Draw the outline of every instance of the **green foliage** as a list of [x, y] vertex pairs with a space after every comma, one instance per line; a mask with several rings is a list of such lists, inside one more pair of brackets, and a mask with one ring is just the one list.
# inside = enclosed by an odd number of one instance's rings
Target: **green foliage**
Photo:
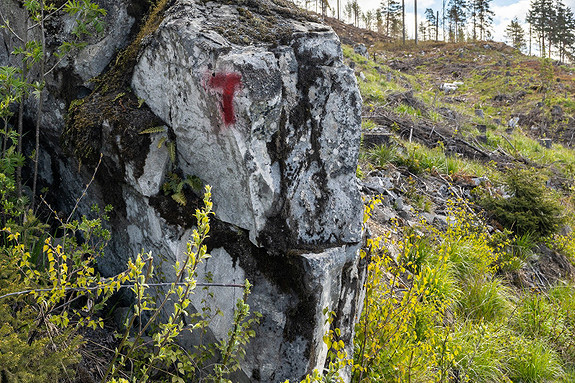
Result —
[[[198, 226], [188, 244], [185, 259], [173, 265], [176, 273], [173, 282], [155, 284], [166, 288], [157, 303], [148, 292], [149, 280], [154, 277], [152, 256], [140, 254], [129, 262], [124, 272], [111, 278], [102, 278], [97, 274], [94, 266], [110, 238], [110, 232], [102, 227], [110, 210], [109, 206], [102, 212], [94, 206], [95, 218], [90, 219], [84, 216], [79, 220], [69, 218], [60, 221], [61, 237], [55, 239], [46, 232], [46, 228], [30, 215], [23, 225], [6, 226], [3, 230], [4, 240], [0, 253], [0, 376], [5, 376], [11, 381], [34, 382], [57, 381], [64, 377], [71, 378], [74, 374], [74, 366], [80, 359], [79, 349], [83, 343], [80, 333], [82, 329], [104, 327], [99, 313], [110, 296], [122, 288], [130, 288], [136, 298], [131, 316], [126, 323], [126, 331], [107, 372], [111, 377], [121, 372], [125, 376], [131, 370], [130, 381], [142, 382], [169, 379], [174, 382], [189, 381], [204, 376], [216, 382], [229, 382], [228, 375], [238, 369], [247, 343], [255, 334], [253, 328], [259, 321], [259, 313], [250, 313], [250, 308], [245, 302], [251, 286], [246, 280], [244, 294], [237, 303], [231, 329], [227, 338], [210, 347], [199, 347], [195, 353], [183, 349], [177, 342], [185, 332], [204, 331], [209, 323], [210, 310], [195, 311], [191, 309], [190, 296], [197, 286], [196, 271], [201, 262], [210, 257], [203, 243], [209, 232], [209, 219], [212, 207], [210, 187], [206, 187], [204, 199], [205, 209], [195, 211]], [[210, 366], [203, 364], [217, 359], [219, 354], [219, 362]]]
[[509, 313], [510, 304], [506, 290], [501, 281], [497, 279], [485, 280], [481, 278], [474, 278], [462, 284], [462, 292], [459, 298], [457, 308], [459, 315], [471, 320], [488, 321], [495, 321], [503, 318]]
[[[201, 314], [192, 310], [190, 296], [197, 287], [196, 272], [201, 263], [211, 257], [204, 242], [210, 230], [209, 217], [212, 213], [211, 188], [206, 186], [204, 197], [204, 208], [196, 210], [197, 229], [193, 231], [192, 238], [188, 243], [185, 257], [182, 262], [177, 261], [174, 266], [175, 276], [173, 282], [167, 283], [157, 302], [146, 291], [146, 287], [153, 275], [153, 265], [150, 259], [144, 259], [139, 254], [134, 263], [130, 263], [130, 275], [135, 278], [135, 284], [131, 288], [136, 298], [131, 317], [127, 319], [126, 330], [105, 375], [104, 380], [113, 378], [120, 373], [129, 375], [131, 380], [146, 382], [158, 376], [167, 377], [173, 382], [183, 382], [195, 380], [201, 375], [204, 360], [215, 357], [213, 351], [200, 347], [196, 353], [184, 349], [178, 345], [177, 341], [182, 335], [196, 331], [203, 331], [210, 321]], [[244, 295], [237, 302], [231, 329], [228, 334], [228, 338], [217, 343], [215, 347], [220, 353], [221, 357], [219, 362], [212, 366], [214, 374], [207, 377], [217, 383], [230, 382], [227, 376], [239, 368], [239, 361], [243, 358], [246, 345], [255, 334], [253, 326], [259, 322], [259, 313], [250, 313], [250, 307], [245, 303], [251, 287], [247, 280], [244, 287]], [[135, 323], [140, 324], [134, 336], [129, 336], [135, 329]], [[152, 345], [146, 340], [146, 334], [152, 338]], [[161, 320], [164, 314], [168, 319]], [[201, 351], [207, 351], [207, 356]], [[131, 368], [134, 363], [137, 368]]]
[[487, 196], [481, 199], [481, 203], [503, 226], [521, 236], [529, 233], [536, 238], [552, 235], [557, 231], [563, 221], [561, 214], [561, 208], [558, 202], [552, 198], [541, 177], [536, 170], [521, 170], [510, 172], [506, 176], [506, 187], [510, 195], [508, 198]]
[[454, 333], [451, 341], [453, 345], [458, 351], [454, 359], [452, 375], [460, 377], [460, 381], [467, 382], [508, 382], [509, 380], [505, 374], [505, 360], [508, 356], [509, 336], [511, 335], [506, 329], [496, 325], [488, 323], [476, 322], [467, 322], [454, 329]]
[[23, 308], [16, 312], [6, 303], [0, 303], [0, 317], [3, 321], [0, 325], [0, 376], [4, 376], [7, 382], [17, 382], [36, 383], [55, 382], [63, 377], [75, 375], [71, 366], [79, 361], [80, 357], [78, 350], [81, 344], [81, 338], [72, 331], [52, 329], [44, 327], [50, 333], [45, 335], [32, 331], [23, 331], [23, 329], [31, 330], [29, 326], [38, 320], [38, 313], [31, 307]]
[[[22, 194], [21, 170], [25, 159], [22, 153], [22, 125], [13, 127], [15, 106], [32, 94], [39, 100], [37, 114], [41, 122], [44, 79], [66, 55], [83, 46], [82, 38], [89, 34], [103, 32], [102, 18], [106, 12], [90, 0], [45, 1], [41, 0], [26, 0], [22, 4], [31, 23], [27, 33], [40, 39], [32, 40], [18, 36], [3, 14], [0, 28], [23, 44], [15, 47], [13, 53], [20, 61], [20, 67], [0, 67], [0, 208], [0, 380], [12, 382], [42, 382], [74, 379], [74, 367], [81, 359], [80, 349], [84, 341], [80, 334], [87, 328], [103, 327], [101, 310], [110, 296], [121, 288], [131, 288], [137, 299], [124, 338], [110, 366], [112, 375], [128, 365], [141, 367], [130, 379], [144, 382], [150, 380], [190, 381], [198, 378], [200, 371], [209, 381], [228, 382], [228, 375], [239, 367], [247, 343], [255, 334], [253, 328], [260, 315], [252, 312], [245, 302], [251, 285], [246, 281], [244, 295], [238, 302], [229, 337], [217, 344], [199, 347], [196, 355], [183, 349], [177, 343], [184, 331], [205, 330], [209, 320], [208, 309], [198, 313], [191, 311], [189, 295], [196, 287], [195, 271], [200, 262], [209, 257], [203, 242], [209, 231], [209, 218], [212, 206], [209, 187], [205, 195], [205, 209], [196, 211], [198, 226], [188, 247], [184, 264], [175, 264], [177, 277], [174, 282], [155, 284], [168, 287], [164, 300], [156, 304], [147, 291], [153, 268], [152, 257], [141, 254], [129, 262], [125, 271], [113, 277], [103, 279], [97, 272], [95, 266], [110, 238], [110, 232], [104, 228], [109, 206], [102, 212], [94, 208], [95, 217], [74, 218], [82, 195], [66, 220], [52, 210], [54, 219], [58, 224], [58, 237], [53, 236], [47, 225], [41, 223], [28, 209], [28, 200]], [[46, 45], [46, 25], [64, 13], [73, 17], [72, 40], [61, 42], [60, 46]], [[174, 175], [165, 186], [166, 191], [172, 191], [175, 201], [185, 204], [183, 189], [186, 184], [196, 191], [204, 186], [196, 176], [182, 179]], [[146, 26], [158, 22], [158, 12], [165, 7], [167, 1], [161, 0]], [[175, 144], [164, 139], [159, 145], [166, 143], [172, 162], [177, 161]], [[221, 361], [208, 367], [201, 365], [210, 358], [214, 361], [220, 351]], [[151, 334], [153, 346], [141, 339]], [[38, 140], [33, 156], [37, 167]], [[37, 170], [35, 170], [32, 197], [35, 193]], [[30, 74], [39, 74], [39, 78], [33, 80]], [[124, 93], [117, 93], [116, 99], [123, 97]], [[111, 381], [128, 381], [120, 377]], [[76, 107], [82, 102], [75, 102], [71, 107]], [[135, 318], [140, 325], [136, 331]], [[137, 337], [129, 337], [134, 331]], [[149, 130], [141, 133], [155, 133]]]
[[[370, 258], [364, 310], [356, 329], [353, 381], [418, 382], [535, 382], [568, 381], [565, 372], [574, 362], [575, 301], [572, 286], [562, 286], [552, 289], [547, 296], [524, 291], [524, 298], [520, 299], [497, 276], [502, 266], [502, 259], [528, 259], [534, 242], [531, 236], [514, 237], [507, 233], [494, 237], [488, 233], [477, 217], [463, 205], [452, 203], [449, 208], [448, 227], [444, 232], [424, 224], [412, 230], [393, 230], [384, 238], [369, 239]], [[366, 217], [379, 200], [375, 199], [366, 205]]]
[[528, 341], [522, 340], [515, 342], [509, 362], [509, 376], [512, 381], [521, 382], [539, 383], [557, 381], [565, 374], [557, 354], [546, 345], [536, 341]]
[[[54, 70], [65, 56], [75, 49], [82, 48], [85, 44], [82, 39], [88, 35], [103, 32], [103, 23], [101, 18], [106, 15], [106, 11], [90, 0], [68, 0], [58, 7], [51, 1], [39, 0], [25, 0], [22, 4], [25, 14], [25, 27], [21, 36], [10, 24], [10, 17], [1, 16], [0, 28], [5, 34], [5, 42], [12, 41], [16, 44], [11, 52], [12, 56], [18, 63], [18, 67], [3, 68], [0, 77], [0, 87], [5, 88], [12, 85], [12, 91], [7, 93], [0, 91], [0, 109], [8, 110], [11, 103], [19, 103], [17, 132], [18, 142], [12, 146], [16, 154], [23, 155], [22, 135], [23, 135], [24, 102], [29, 95], [33, 95], [36, 100], [35, 145], [32, 155], [34, 165], [32, 179], [31, 204], [35, 208], [35, 202], [38, 173], [38, 167], [40, 147], [40, 128], [43, 110], [43, 94], [46, 76]], [[72, 39], [64, 41], [59, 40], [51, 52], [52, 44], [47, 44], [47, 26], [51, 24], [55, 18], [67, 15], [72, 17], [73, 22], [71, 30]], [[3, 110], [0, 115], [4, 122], [4, 138], [2, 155], [4, 159], [7, 147], [6, 142], [12, 129], [8, 127], [8, 116]], [[22, 163], [16, 166], [15, 182], [17, 199], [22, 196]], [[10, 71], [12, 81], [7, 81], [5, 74]]]
[[162, 187], [165, 194], [171, 195], [171, 198], [179, 204], [183, 206], [187, 205], [187, 200], [184, 193], [184, 188], [187, 184], [195, 193], [203, 187], [203, 183], [199, 177], [195, 176], [187, 176], [183, 179], [175, 173], [168, 173], [168, 180], [164, 183]]
[[416, 174], [420, 174], [425, 171], [430, 171], [449, 175], [458, 173], [483, 175], [488, 172], [486, 167], [478, 163], [472, 161], [468, 161], [445, 154], [443, 146], [439, 145], [432, 149], [413, 143], [397, 140], [397, 143], [386, 145], [377, 146], [367, 151], [367, 159], [375, 166], [384, 167], [389, 163], [407, 167], [410, 172]]
[[123, 275], [103, 281], [95, 272], [94, 264], [110, 237], [110, 233], [101, 227], [105, 214], [92, 219], [83, 216], [80, 221], [68, 219], [60, 222], [64, 235], [57, 239], [47, 234], [46, 227], [28, 213], [22, 226], [12, 222], [3, 229], [4, 241], [0, 251], [0, 316], [2, 320], [0, 342], [0, 373], [15, 381], [34, 382], [56, 381], [60, 378], [74, 376], [74, 371], [71, 367], [80, 359], [79, 348], [83, 342], [79, 334], [80, 329], [87, 327], [94, 328], [103, 326], [101, 319], [95, 315], [112, 293], [118, 289], [120, 280], [125, 279]]
[[533, 248], [535, 245], [535, 241], [532, 235], [527, 233], [520, 236], [516, 236], [511, 232], [506, 229], [502, 232], [494, 233], [491, 239], [492, 241], [491, 246], [498, 246], [504, 248], [504, 251], [499, 252], [499, 257], [496, 261], [497, 269], [502, 272], [512, 272], [517, 271], [524, 267], [529, 259], [534, 255]]
[[397, 148], [393, 143], [389, 145], [383, 145], [377, 146], [369, 150], [367, 156], [370, 161], [377, 167], [386, 167], [390, 163], [394, 163], [398, 160], [399, 156]]

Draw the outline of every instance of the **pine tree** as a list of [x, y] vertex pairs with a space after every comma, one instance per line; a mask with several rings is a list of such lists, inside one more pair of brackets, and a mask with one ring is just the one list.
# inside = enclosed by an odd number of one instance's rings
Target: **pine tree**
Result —
[[419, 32], [422, 41], [427, 40], [429, 40], [429, 34], [430, 36], [429, 30], [429, 26], [427, 22], [425, 21], [421, 21], [419, 25]]
[[424, 13], [426, 22], [427, 23], [428, 35], [429, 39], [435, 38], [436, 41], [437, 39], [437, 22], [436, 13], [431, 8], [427, 8]]
[[361, 14], [361, 9], [357, 0], [353, 0], [352, 3], [352, 10], [354, 22], [355, 27], [359, 27], [359, 23]]
[[526, 20], [531, 26], [532, 31], [537, 37], [539, 44], [539, 50], [542, 57], [545, 57], [547, 52], [546, 49], [547, 46], [550, 56], [551, 48], [551, 37], [553, 28], [553, 24], [555, 17], [555, 13], [552, 0], [532, 0], [527, 16]]
[[492, 0], [473, 0], [476, 4], [475, 8], [477, 13], [477, 28], [479, 32], [479, 39], [484, 40], [491, 37], [491, 28], [493, 23], [493, 19], [494, 13], [491, 9], [491, 5], [490, 4]]
[[402, 25], [400, 17], [400, 13], [402, 8], [400, 3], [396, 0], [383, 0], [381, 4], [381, 12], [385, 29], [385, 34], [390, 37], [394, 38], [398, 37], [401, 30]]
[[464, 25], [467, 19], [467, 4], [466, 0], [450, 0], [448, 4], [447, 17], [449, 21], [449, 36], [451, 41], [461, 41], [464, 37], [462, 31]]
[[369, 10], [364, 13], [362, 13], [362, 18], [364, 23], [365, 29], [372, 30], [373, 28], [373, 24], [375, 19], [375, 15], [373, 10]]
[[526, 46], [525, 33], [516, 16], [510, 23], [507, 27], [505, 31], [505, 35], [508, 43], [517, 50], [522, 51]]
[[344, 7], [344, 13], [347, 22], [351, 23], [353, 19], [353, 1], [349, 0], [348, 0]]
[[381, 7], [376, 10], [375, 16], [376, 20], [376, 28], [378, 33], [384, 33], [383, 22], [383, 16], [381, 11]]
[[550, 44], [553, 44], [556, 48], [559, 59], [562, 63], [566, 57], [572, 56], [573, 50], [575, 43], [575, 35], [574, 31], [575, 25], [575, 18], [572, 10], [568, 7], [560, 0], [556, 0], [555, 5], [555, 13], [551, 29], [550, 40]]

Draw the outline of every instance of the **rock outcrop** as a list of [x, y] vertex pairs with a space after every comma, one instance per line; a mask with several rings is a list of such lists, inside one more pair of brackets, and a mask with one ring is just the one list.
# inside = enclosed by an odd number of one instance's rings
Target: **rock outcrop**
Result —
[[[126, 260], [143, 249], [162, 256], [161, 268], [169, 279], [173, 263], [181, 257], [193, 228], [193, 192], [187, 191], [188, 204], [183, 207], [163, 192], [162, 186], [171, 174], [181, 178], [195, 177], [212, 186], [216, 216], [208, 243], [212, 256], [203, 267], [198, 278], [209, 273], [216, 282], [240, 283], [247, 278], [254, 285], [248, 304], [263, 315], [236, 381], [275, 382], [298, 378], [325, 364], [327, 350], [321, 339], [328, 328], [322, 312], [326, 307], [337, 312], [336, 326], [342, 328], [347, 345], [351, 345], [353, 323], [359, 312], [363, 272], [360, 263], [362, 204], [355, 177], [359, 147], [361, 100], [352, 70], [343, 65], [340, 43], [333, 31], [280, 1], [256, 0], [236, 3], [175, 0], [166, 9], [161, 23], [142, 42], [132, 67], [122, 73], [126, 82], [94, 86], [89, 79], [115, 69], [111, 63], [114, 50], [127, 45], [134, 34], [129, 31], [137, 15], [132, 1], [100, 1], [108, 10], [108, 35], [93, 39], [76, 58], [60, 65], [48, 80], [47, 111], [43, 119], [42, 181], [59, 196], [53, 200], [61, 209], [70, 209], [102, 152], [101, 163], [83, 208], [94, 202], [114, 204], [115, 212], [111, 221], [113, 236], [106, 258], [98, 264], [105, 274], [120, 272]], [[215, 299], [209, 304], [224, 311], [224, 319], [213, 323], [210, 329], [217, 340], [226, 335], [236, 299], [242, 291], [223, 289], [213, 291]], [[138, 134], [147, 127], [163, 126], [163, 133]], [[66, 129], [64, 117], [72, 100], [84, 98], [72, 105]], [[65, 152], [82, 158], [80, 175], [77, 161]]]

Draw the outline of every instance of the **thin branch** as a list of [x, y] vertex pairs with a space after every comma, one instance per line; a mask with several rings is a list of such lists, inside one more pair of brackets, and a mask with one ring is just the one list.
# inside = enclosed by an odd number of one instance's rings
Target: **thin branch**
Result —
[[8, 21], [6, 19], [1, 11], [0, 12], [0, 17], [2, 20], [3, 26], [11, 32], [14, 37], [24, 44], [25, 43], [24, 39], [17, 34], [10, 26]]
[[[44, 16], [43, 19], [45, 21], [47, 20], [63, 9], [65, 7], [66, 3], [65, 3], [60, 6], [60, 7], [49, 13]], [[28, 31], [29, 31], [40, 26], [41, 26], [41, 22], [37, 22], [36, 24], [32, 24], [29, 28], [28, 26]]]
[[[203, 287], [216, 287], [239, 288], [245, 288], [245, 284], [237, 284], [215, 283], [196, 283], [196, 286]], [[16, 292], [10, 293], [0, 296], [0, 299], [12, 296], [24, 295], [26, 294], [38, 292], [48, 292], [54, 290], [51, 288], [46, 288], [42, 289], [34, 289], [24, 290]], [[87, 291], [91, 291], [104, 288], [104, 286], [92, 286], [88, 287], [81, 288], [65, 287], [63, 291], [70, 292]], [[159, 287], [177, 285], [186, 285], [186, 282], [172, 283], [174, 282], [165, 282], [161, 283], [150, 283], [145, 285], [148, 287]], [[135, 286], [135, 284], [123, 284], [118, 287], [121, 288], [130, 288]]]
[[95, 179], [96, 172], [97, 172], [102, 160], [103, 155], [104, 154], [100, 153], [100, 157], [90, 180], [83, 191], [81, 196], [77, 198], [76, 203], [74, 207], [66, 220], [66, 223], [69, 223], [72, 217], [77, 209], [80, 202], [86, 195], [89, 188]]

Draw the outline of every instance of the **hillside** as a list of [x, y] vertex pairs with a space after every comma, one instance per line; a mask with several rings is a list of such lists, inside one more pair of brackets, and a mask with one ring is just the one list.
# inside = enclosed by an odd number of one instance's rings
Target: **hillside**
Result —
[[354, 378], [358, 381], [571, 382], [575, 379], [574, 307], [575, 251], [572, 190], [575, 165], [575, 152], [571, 149], [575, 134], [574, 67], [521, 54], [503, 43], [487, 42], [452, 44], [430, 42], [405, 46], [367, 40], [354, 30], [350, 34], [338, 26], [342, 41], [368, 44], [367, 55], [361, 45], [344, 45], [344, 57], [355, 71], [364, 101], [362, 153], [358, 173], [366, 204], [372, 262], [369, 271], [366, 307], [357, 329]]

